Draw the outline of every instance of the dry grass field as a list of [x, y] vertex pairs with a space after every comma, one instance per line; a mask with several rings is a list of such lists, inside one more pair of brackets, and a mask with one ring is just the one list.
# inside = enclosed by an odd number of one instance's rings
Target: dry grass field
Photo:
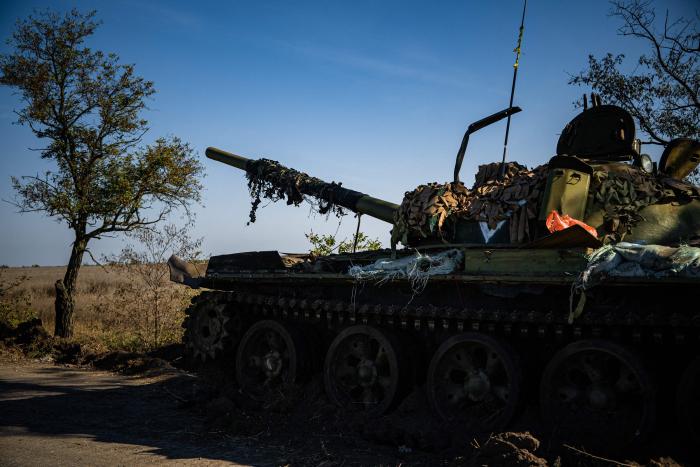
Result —
[[[194, 292], [189, 289], [169, 282], [167, 266], [163, 264], [153, 265], [111, 266], [83, 266], [80, 271], [76, 296], [75, 327], [74, 339], [95, 351], [123, 349], [136, 351], [145, 350], [180, 340], [185, 310]], [[0, 269], [0, 286], [4, 291], [0, 318], [20, 320], [39, 316], [48, 332], [52, 332], [54, 324], [54, 282], [64, 275], [65, 267], [19, 267]]]

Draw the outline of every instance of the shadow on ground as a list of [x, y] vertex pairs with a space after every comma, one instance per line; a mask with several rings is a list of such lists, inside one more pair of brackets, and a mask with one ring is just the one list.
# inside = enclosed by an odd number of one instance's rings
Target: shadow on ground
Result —
[[[212, 432], [206, 429], [204, 419], [191, 411], [178, 408], [193, 385], [192, 377], [182, 374], [157, 379], [129, 378], [117, 375], [47, 366], [31, 366], [0, 369], [0, 439], [9, 442], [15, 437], [28, 438], [32, 437], [70, 440], [74, 438], [85, 441], [86, 450], [100, 449], [103, 442], [106, 449], [113, 444], [127, 444], [138, 448], [135, 452], [172, 459], [200, 459], [217, 460], [243, 464], [278, 465], [285, 462], [287, 451], [284, 446], [263, 448], [252, 439], [234, 438], [221, 432]], [[26, 463], [21, 459], [8, 459], [15, 464], [35, 464], [40, 457], [40, 443], [29, 443], [36, 448], [27, 449]], [[89, 451], [82, 459], [91, 464]], [[73, 446], [82, 444], [74, 441]]]
[[[245, 411], [236, 397], [208, 392], [201, 379], [170, 367], [158, 376], [133, 376], [37, 363], [6, 364], [0, 361], [0, 465], [149, 465], [167, 463], [181, 464], [308, 465], [329, 467], [339, 465], [448, 465], [456, 467], [470, 465], [547, 465], [547, 461], [532, 454], [548, 448], [526, 433], [505, 433], [491, 437], [477, 449], [447, 450], [439, 442], [449, 438], [450, 432], [425, 425], [427, 418], [419, 391], [408, 397], [392, 416], [356, 424], [322, 398], [320, 386], [313, 382], [306, 386], [307, 392], [289, 403], [294, 406], [280, 412]], [[561, 458], [561, 465], [612, 465], [604, 459], [569, 455]], [[648, 465], [676, 465], [669, 459], [660, 459]], [[469, 441], [463, 438], [451, 442], [468, 448]], [[556, 456], [546, 455], [552, 466], [557, 464]], [[408, 426], [406, 420], [423, 421]], [[441, 434], [436, 438], [429, 437], [431, 433]]]

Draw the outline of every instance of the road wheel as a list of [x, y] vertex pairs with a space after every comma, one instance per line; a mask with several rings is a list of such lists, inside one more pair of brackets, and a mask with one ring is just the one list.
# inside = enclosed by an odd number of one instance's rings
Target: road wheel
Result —
[[265, 320], [254, 323], [242, 337], [236, 356], [236, 379], [241, 389], [252, 398], [261, 401], [265, 401], [277, 396], [292, 384], [305, 380], [309, 375], [311, 357], [308, 353], [301, 333], [292, 325], [286, 325], [273, 320]]
[[465, 333], [448, 338], [435, 353], [429, 366], [426, 387], [427, 396], [433, 411], [443, 420], [457, 424], [471, 431], [490, 431], [503, 429], [514, 415], [520, 394], [521, 380], [521, 371], [517, 358], [509, 348], [493, 337], [477, 333]]
[[648, 372], [637, 355], [625, 347], [605, 340], [586, 340], [570, 344], [556, 354], [545, 368], [540, 387], [540, 401], [543, 418], [555, 435], [563, 441], [577, 442], [587, 447], [604, 450], [617, 449], [638, 445], [650, 434], [655, 418], [655, 390]]
[[381, 415], [390, 409], [398, 401], [399, 395], [404, 393], [410, 384], [406, 358], [402, 365], [399, 360], [400, 345], [398, 338], [389, 331], [385, 331], [366, 325], [356, 325], [343, 330], [332, 342], [327, 353], [324, 366], [324, 381], [328, 396], [335, 404], [350, 410], [362, 411], [371, 416]]

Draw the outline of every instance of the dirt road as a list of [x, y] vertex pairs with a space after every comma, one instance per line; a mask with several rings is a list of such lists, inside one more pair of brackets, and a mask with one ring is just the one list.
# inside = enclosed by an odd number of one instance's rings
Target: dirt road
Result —
[[[521, 459], [526, 464], [533, 460], [540, 465], [545, 461], [527, 452], [528, 447], [516, 447], [504, 453], [497, 449], [492, 452], [485, 444], [476, 452], [466, 447], [467, 439], [462, 440], [465, 448], [430, 453], [438, 445], [428, 436], [436, 430], [423, 430], [427, 416], [419, 408], [426, 404], [410, 404], [411, 396], [396, 410], [397, 420], [375, 420], [360, 427], [351, 428], [329, 403], [312, 391], [288, 413], [246, 413], [220, 398], [183, 407], [186, 401], [205, 393], [205, 386], [195, 377], [174, 369], [167, 369], [159, 377], [132, 376], [23, 360], [16, 362], [0, 359], [0, 466], [151, 465], [253, 465], [260, 466], [301, 465], [325, 466], [392, 465], [467, 465], [478, 454], [480, 463], [489, 464], [488, 459]], [[671, 453], [680, 460], [693, 458], [692, 452], [685, 455], [676, 443], [662, 446], [643, 456]], [[564, 451], [566, 464], [589, 465], [590, 457]], [[410, 449], [412, 445], [428, 445], [428, 451]]]
[[110, 373], [36, 363], [15, 363], [0, 361], [0, 466], [52, 465], [57, 466], [94, 465], [279, 465], [285, 462], [285, 447], [260, 447], [249, 439], [232, 437], [220, 432], [207, 432], [201, 419], [188, 410], [178, 409], [180, 393], [192, 384], [183, 373], [174, 373], [153, 378], [120, 376]]

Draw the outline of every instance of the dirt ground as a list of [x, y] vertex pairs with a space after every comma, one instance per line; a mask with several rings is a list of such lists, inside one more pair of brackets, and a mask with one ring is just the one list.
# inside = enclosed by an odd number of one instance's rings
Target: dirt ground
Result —
[[153, 377], [131, 377], [104, 372], [32, 362], [14, 363], [3, 361], [0, 365], [0, 466], [63, 465], [279, 465], [286, 454], [284, 447], [254, 447], [250, 441], [203, 429], [203, 419], [186, 410], [179, 409], [181, 393], [188, 390], [192, 377], [180, 372]]
[[[84, 353], [78, 345], [51, 338], [36, 319], [0, 332], [0, 377], [0, 466], [55, 465], [237, 465], [325, 467], [362, 465], [527, 466], [574, 466], [641, 465], [634, 461], [612, 462], [571, 447], [560, 446], [538, 433], [542, 443], [527, 430], [537, 430], [536, 417], [527, 409], [512, 423], [517, 432], [471, 435], [431, 418], [423, 387], [414, 388], [392, 413], [371, 420], [357, 412], [340, 410], [325, 397], [321, 378], [315, 378], [301, 386], [290, 387], [263, 403], [246, 397], [233, 382], [229, 357], [197, 367], [197, 374], [187, 373], [181, 345], [168, 346], [149, 354], [119, 351], [100, 354]], [[691, 466], [695, 451], [670, 432], [648, 447], [630, 454], [644, 465], [678, 465], [671, 458], [660, 458], [669, 454]], [[26, 358], [43, 349], [41, 360]]]
[[[0, 466], [145, 465], [246, 465], [267, 466], [312, 465], [317, 467], [364, 465], [445, 465], [449, 466], [492, 465], [546, 466], [548, 461], [531, 453], [537, 451], [539, 442], [525, 433], [511, 433], [497, 435], [471, 452], [435, 452], [430, 446], [425, 450], [377, 438], [373, 440], [344, 430], [335, 430], [333, 423], [320, 431], [313, 417], [329, 420], [328, 415], [313, 415], [308, 420], [308, 431], [296, 421], [292, 431], [273, 417], [239, 420], [231, 427], [229, 410], [241, 419], [241, 412], [230, 407], [228, 399], [214, 399], [202, 407], [191, 401], [203, 392], [198, 377], [176, 369], [166, 369], [156, 376], [134, 376], [23, 359], [12, 361], [0, 355]], [[635, 463], [616, 464], [580, 458], [550, 459], [549, 465], [640, 465]], [[670, 460], [651, 465], [678, 465]], [[227, 426], [221, 425], [221, 417], [229, 421]], [[310, 415], [307, 407], [301, 412]]]
[[[314, 430], [304, 433], [296, 424], [296, 432], [275, 430], [274, 420], [249, 419], [240, 421], [240, 430], [221, 425], [221, 417], [229, 420], [227, 402], [221, 398], [202, 404], [192, 400], [210, 396], [199, 385], [198, 377], [176, 369], [159, 369], [157, 376], [132, 376], [90, 369], [0, 355], [0, 466], [66, 465], [245, 465], [268, 466], [301, 465], [398, 465], [402, 464], [421, 465], [433, 464], [429, 455], [423, 453], [411, 454], [409, 449], [403, 455], [394, 447], [376, 445], [339, 432], [320, 433]], [[237, 410], [234, 418], [241, 417]]]
[[[274, 427], [266, 426], [258, 433], [244, 436], [232, 434], [237, 430], [213, 428], [211, 412], [226, 412], [220, 400], [209, 404], [203, 413], [186, 402], [199, 390], [197, 377], [178, 370], [168, 370], [157, 376], [133, 376], [25, 360], [11, 361], [4, 357], [0, 362], [0, 466], [56, 465], [252, 465], [263, 466], [308, 465], [322, 466], [343, 465], [462, 465], [460, 457], [449, 462], [443, 457], [419, 452], [413, 453], [409, 447], [397, 448], [360, 440], [352, 435], [345, 437], [342, 432], [320, 433], [316, 431], [289, 433], [288, 439], [278, 436]], [[300, 444], [298, 436], [305, 438]]]

